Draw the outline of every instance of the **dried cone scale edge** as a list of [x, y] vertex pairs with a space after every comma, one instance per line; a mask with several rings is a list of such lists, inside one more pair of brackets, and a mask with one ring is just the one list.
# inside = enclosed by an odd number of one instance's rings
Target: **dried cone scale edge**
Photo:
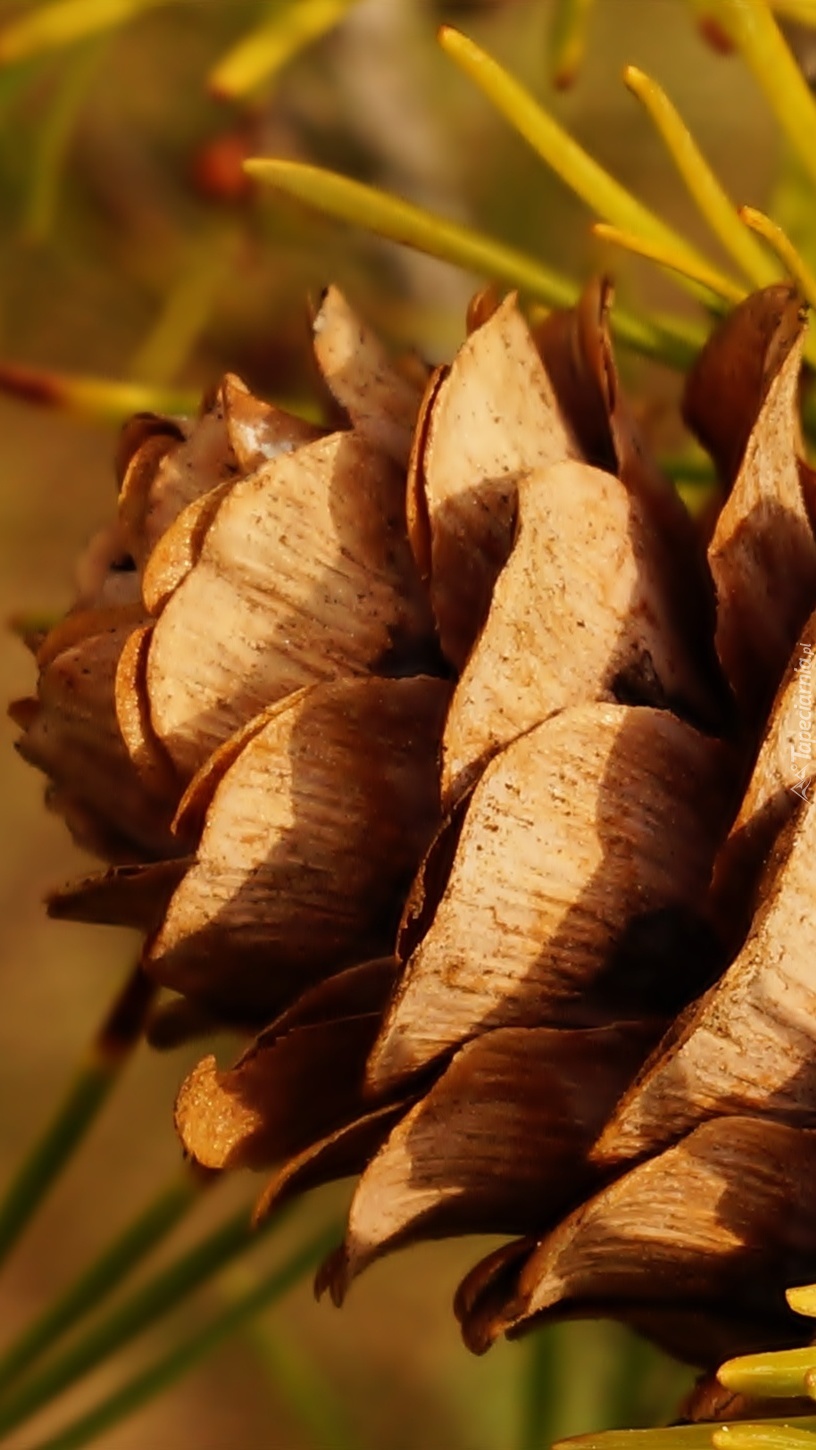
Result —
[[[76, 609], [40, 647], [40, 698], [17, 706], [25, 753], [45, 770], [64, 809], [102, 849], [118, 832], [133, 844], [129, 860], [54, 897], [53, 913], [141, 925], [147, 973], [180, 996], [165, 1009], [168, 1037], [214, 1019], [264, 1030], [231, 1069], [204, 1058], [178, 1094], [177, 1127], [188, 1151], [207, 1168], [250, 1166], [273, 1171], [257, 1212], [338, 1174], [360, 1172], [345, 1243], [319, 1276], [338, 1301], [364, 1265], [401, 1243], [431, 1235], [483, 1231], [522, 1235], [473, 1269], [457, 1298], [466, 1340], [476, 1349], [545, 1315], [609, 1312], [703, 1363], [745, 1344], [790, 1342], [791, 1323], [778, 1298], [785, 1263], [812, 1277], [816, 1262], [794, 1164], [808, 1159], [816, 1126], [808, 966], [814, 808], [788, 802], [800, 694], [792, 653], [811, 650], [816, 568], [796, 410], [802, 335], [800, 299], [787, 287], [756, 294], [713, 336], [688, 384], [686, 410], [719, 463], [726, 496], [706, 562], [693, 524], [650, 461], [617, 377], [608, 336], [609, 285], [601, 280], [533, 334], [513, 297], [478, 301], [467, 340], [448, 368], [402, 367], [332, 288], [315, 316], [315, 356], [342, 426], [328, 433], [256, 400], [236, 378], [225, 378], [194, 421], [135, 419], [122, 438], [120, 516], [88, 556]], [[101, 748], [83, 796], [76, 763], [88, 757], [95, 730]], [[103, 799], [112, 775], [122, 818]]]

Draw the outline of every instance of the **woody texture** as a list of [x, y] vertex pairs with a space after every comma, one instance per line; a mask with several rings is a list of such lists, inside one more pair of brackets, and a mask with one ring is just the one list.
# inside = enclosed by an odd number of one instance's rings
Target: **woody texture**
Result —
[[816, 917], [816, 799], [811, 789], [816, 629], [816, 476], [803, 459], [797, 401], [806, 311], [787, 283], [752, 294], [717, 327], [685, 382], [684, 416], [718, 467], [718, 495], [696, 519], [653, 463], [618, 381], [608, 333], [609, 284], [595, 280], [571, 309], [529, 324], [515, 297], [474, 299], [465, 342], [448, 367], [390, 354], [334, 288], [314, 316], [314, 351], [326, 391], [323, 427], [284, 413], [226, 376], [194, 419], [134, 418], [121, 435], [118, 514], [80, 562], [76, 605], [47, 635], [30, 639], [40, 673], [36, 695], [13, 706], [23, 756], [47, 775], [50, 802], [105, 868], [51, 896], [52, 915], [141, 928], [143, 974], [162, 990], [147, 1032], [161, 1046], [221, 1025], [246, 1032], [247, 1049], [233, 1066], [206, 1056], [179, 1089], [175, 1118], [185, 1153], [209, 1170], [262, 1170], [257, 1216], [327, 1180], [356, 1175], [345, 1238], [317, 1276], [335, 1302], [377, 1257], [421, 1238], [489, 1232], [504, 1239], [461, 1283], [454, 1308], [475, 1352], [554, 1316], [620, 1318], [684, 1360], [707, 1368], [732, 1355], [802, 1343], [808, 1328], [786, 1305], [785, 1287], [816, 1278], [816, 1226], [809, 1201], [816, 1162]]

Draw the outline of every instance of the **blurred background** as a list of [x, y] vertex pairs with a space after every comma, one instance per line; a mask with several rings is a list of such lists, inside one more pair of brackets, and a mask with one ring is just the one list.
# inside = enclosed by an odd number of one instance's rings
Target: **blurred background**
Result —
[[[459, 25], [515, 71], [604, 165], [697, 240], [705, 235], [645, 117], [619, 80], [623, 64], [632, 61], [662, 81], [737, 200], [765, 208], [780, 164], [772, 122], [740, 61], [717, 56], [700, 41], [686, 0], [598, 0], [582, 68], [572, 89], [556, 92], [549, 80], [548, 42], [554, 7], [546, 0], [446, 4], [423, 0], [361, 0], [270, 82], [234, 99], [214, 97], [206, 77], [270, 8], [269, 0], [152, 0], [114, 28], [0, 66], [0, 360], [61, 372], [139, 381], [193, 397], [229, 367], [267, 397], [308, 409], [311, 389], [306, 299], [334, 280], [391, 342], [442, 359], [461, 341], [465, 305], [477, 279], [333, 224], [243, 182], [239, 161], [246, 154], [288, 156], [333, 166], [501, 237], [578, 278], [609, 267], [627, 304], [683, 307], [682, 297], [646, 265], [607, 254], [589, 236], [587, 215], [436, 49], [435, 28], [442, 19]], [[160, 1447], [254, 1450], [506, 1450], [605, 1425], [646, 1424], [670, 1415], [691, 1376], [608, 1325], [569, 1324], [475, 1360], [461, 1347], [450, 1304], [459, 1277], [489, 1243], [423, 1246], [374, 1267], [355, 1287], [342, 1313], [313, 1301], [308, 1281], [172, 1391], [103, 1439], [108, 1450]], [[0, 847], [0, 1174], [5, 1179], [49, 1112], [133, 954], [125, 933], [47, 922], [41, 904], [44, 891], [88, 866], [42, 803], [42, 782], [13, 752], [13, 727], [1, 724], [0, 795], [5, 824]], [[179, 1167], [170, 1110], [176, 1086], [202, 1049], [199, 1044], [162, 1057], [141, 1048], [90, 1138], [15, 1254], [0, 1289], [0, 1332], [6, 1341], [71, 1278]], [[112, 513], [116, 422], [0, 398], [0, 613], [59, 612], [71, 601], [72, 561], [92, 530]], [[36, 1424], [37, 1440], [225, 1301], [311, 1225], [340, 1214], [349, 1195], [343, 1187], [314, 1195], [270, 1242]], [[661, 437], [675, 438], [677, 381], [655, 366], [623, 358], [626, 379]], [[219, 1187], [171, 1242], [166, 1257], [254, 1192], [246, 1179]], [[31, 691], [34, 667], [21, 644], [0, 633], [1, 693], [6, 700]], [[37, 7], [1, 0], [0, 62], [4, 27]], [[541, 1401], [536, 1439], [529, 1441], [533, 1386]], [[19, 1450], [34, 1443], [28, 1428], [8, 1442]], [[214, 1046], [225, 1061], [233, 1044]]]

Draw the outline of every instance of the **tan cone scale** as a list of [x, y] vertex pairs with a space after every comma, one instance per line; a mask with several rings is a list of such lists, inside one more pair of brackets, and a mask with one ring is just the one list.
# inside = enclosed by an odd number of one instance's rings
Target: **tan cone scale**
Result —
[[550, 1316], [612, 1315], [701, 1366], [754, 1349], [802, 1342], [783, 1289], [816, 1276], [810, 1181], [816, 1161], [816, 766], [814, 477], [798, 453], [797, 389], [805, 318], [798, 296], [781, 284], [747, 299], [713, 335], [686, 384], [685, 414], [719, 467], [721, 487], [709, 546], [653, 463], [619, 385], [608, 334], [609, 283], [592, 282], [576, 306], [529, 328], [515, 298], [475, 300], [468, 338], [448, 368], [394, 357], [333, 288], [315, 318], [315, 354], [333, 404], [330, 430], [287, 415], [226, 377], [195, 420], [135, 419], [122, 435], [119, 515], [82, 561], [75, 609], [38, 645], [39, 695], [14, 706], [24, 755], [48, 774], [53, 805], [110, 867], [53, 895], [54, 914], [142, 926], [144, 970], [171, 992], [149, 1030], [164, 1045], [223, 1023], [261, 1032], [232, 1067], [206, 1056], [181, 1086], [175, 1117], [186, 1152], [210, 1170], [267, 1169], [258, 1215], [330, 1178], [359, 1174], [345, 1239], [317, 1277], [338, 1303], [363, 1267], [416, 1238], [473, 1232], [515, 1235], [472, 1269], [455, 1301], [465, 1340], [477, 1352]]
[[[715, 744], [669, 714], [644, 707], [593, 705], [562, 710], [514, 741], [485, 771], [469, 802], [450, 876], [427, 933], [409, 959], [368, 1068], [372, 1084], [395, 1081], [487, 1027], [574, 1022], [593, 1026], [609, 1017], [605, 982], [616, 950], [625, 950], [626, 929], [635, 918], [661, 913], [677, 918], [676, 931], [695, 913], [709, 880], [717, 836], [724, 826], [728, 761]], [[671, 812], [675, 832], [666, 833], [665, 818]]]

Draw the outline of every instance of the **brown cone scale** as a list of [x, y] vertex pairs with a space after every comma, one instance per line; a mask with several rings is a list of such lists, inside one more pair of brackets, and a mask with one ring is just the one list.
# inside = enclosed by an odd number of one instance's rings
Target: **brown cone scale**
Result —
[[816, 826], [812, 757], [816, 588], [813, 478], [801, 455], [797, 408], [803, 317], [799, 298], [785, 285], [752, 296], [713, 335], [689, 378], [684, 409], [721, 472], [721, 493], [707, 560], [692, 523], [652, 460], [620, 385], [609, 337], [610, 285], [595, 281], [576, 305], [530, 331], [516, 298], [480, 297], [457, 357], [436, 369], [393, 355], [332, 288], [315, 315], [315, 357], [330, 400], [326, 427], [293, 418], [227, 376], [194, 420], [135, 419], [122, 438], [120, 513], [84, 558], [75, 609], [39, 646], [39, 695], [15, 706], [23, 753], [48, 774], [52, 799], [80, 837], [113, 864], [52, 897], [53, 914], [141, 926], [146, 974], [176, 995], [155, 1010], [149, 1033], [167, 1044], [216, 1023], [261, 1033], [231, 1068], [206, 1057], [182, 1084], [175, 1115], [184, 1148], [208, 1170], [266, 1169], [258, 1216], [327, 1179], [359, 1173], [345, 1240], [318, 1277], [338, 1302], [361, 1269], [393, 1248], [426, 1237], [479, 1232], [517, 1235], [473, 1268], [456, 1299], [465, 1339], [477, 1351], [546, 1317], [607, 1313], [704, 1367], [734, 1353], [803, 1337], [783, 1298], [787, 1282], [816, 1274], [807, 1185], [816, 1124], [812, 923]]

